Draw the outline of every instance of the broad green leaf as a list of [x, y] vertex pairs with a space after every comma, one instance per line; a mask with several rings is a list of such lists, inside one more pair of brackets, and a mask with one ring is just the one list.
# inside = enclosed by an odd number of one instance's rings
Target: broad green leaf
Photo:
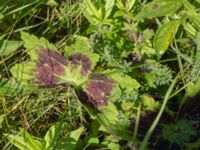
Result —
[[54, 50], [56, 50], [58, 49], [54, 46], [56, 45], [51, 44], [49, 41], [42, 37], [40, 39], [37, 37], [35, 35], [24, 32], [21, 32], [21, 38], [24, 42], [24, 47], [28, 49], [27, 53], [28, 51], [28, 53], [32, 59], [37, 59], [39, 51], [42, 48]]
[[10, 142], [15, 146], [21, 150], [35, 150], [33, 149], [32, 149], [30, 145], [27, 145], [23, 138], [20, 136], [9, 134], [5, 134], [5, 135]]
[[66, 57], [70, 57], [74, 54], [81, 54], [87, 56], [89, 58], [91, 65], [91, 69], [95, 69], [94, 68], [99, 60], [99, 55], [97, 54], [92, 52], [91, 49], [91, 45], [89, 39], [85, 37], [81, 36], [77, 36], [76, 38], [76, 42], [73, 44], [69, 46], [65, 47], [65, 55]]
[[84, 0], [83, 3], [85, 4], [87, 8], [86, 9], [90, 14], [91, 15], [95, 15], [97, 18], [99, 14], [98, 15], [98, 11], [94, 5], [91, 1], [92, 0]]
[[24, 130], [26, 129], [20, 129], [20, 134], [23, 138], [23, 139], [26, 143], [28, 145], [34, 150], [39, 150], [43, 149], [43, 145], [42, 145], [41, 141], [34, 139], [35, 138], [26, 131]]
[[[65, 84], [67, 83], [78, 86], [84, 83], [88, 80], [91, 70], [96, 64], [95, 62], [99, 59], [96, 56], [91, 53], [87, 55], [85, 54], [78, 53], [71, 56], [71, 60], [66, 60], [63, 56], [52, 50], [45, 49], [41, 48], [42, 49], [38, 49], [39, 53], [37, 57], [37, 59], [25, 63], [17, 64], [10, 70], [13, 75], [17, 80], [19, 82], [24, 85], [32, 85], [42, 87], [54, 87], [61, 84]], [[94, 56], [91, 59], [87, 56]]]
[[164, 16], [172, 14], [178, 10], [182, 5], [182, 0], [155, 0], [149, 3], [147, 3], [147, 5], [136, 15], [136, 19], [154, 18], [157, 17]]
[[70, 135], [61, 139], [61, 140], [57, 145], [56, 150], [75, 150], [77, 142], [81, 135], [84, 130], [84, 127], [81, 127], [75, 130], [70, 132]]
[[43, 148], [42, 143], [39, 141], [34, 139], [29, 133], [24, 130], [21, 130], [19, 134], [20, 135], [5, 134], [5, 135], [10, 142], [21, 150], [42, 150]]
[[0, 115], [0, 128], [1, 130], [3, 126], [2, 125], [4, 121], [5, 115]]
[[129, 12], [133, 7], [136, 1], [137, 0], [127, 0], [127, 4], [126, 5], [128, 9]]
[[115, 2], [115, 0], [106, 0], [105, 9], [105, 18], [109, 17], [113, 9]]
[[102, 13], [101, 15], [100, 11], [98, 11], [94, 5], [91, 1], [92, 0], [84, 0], [83, 2], [86, 7], [85, 11], [83, 13], [85, 17], [86, 17], [91, 24], [96, 24], [98, 19], [101, 19], [102, 17]]
[[75, 141], [79, 141], [78, 140], [80, 137], [83, 131], [84, 131], [84, 127], [81, 127], [75, 130], [70, 132], [70, 137], [74, 139]]
[[109, 77], [111, 78], [120, 86], [128, 93], [132, 92], [134, 90], [138, 89], [140, 86], [140, 84], [134, 79], [127, 75], [122, 75], [119, 71], [115, 70], [107, 70], [102, 73], [104, 73]]
[[116, 143], [109, 143], [108, 146], [109, 149], [112, 150], [120, 150], [120, 145]]
[[69, 46], [66, 46], [65, 49], [65, 56], [69, 56], [68, 57], [75, 53], [91, 53], [91, 47], [92, 49], [89, 39], [83, 36], [77, 36], [76, 39], [75, 43]]
[[96, 137], [92, 137], [86, 142], [89, 144], [98, 144], [99, 143], [99, 139]]
[[[116, 4], [115, 5], [121, 10], [125, 9], [125, 7], [122, 1], [120, 0], [116, 0]], [[118, 12], [117, 11], [117, 13], [118, 13]]]
[[4, 39], [0, 40], [0, 56], [7, 56], [11, 54], [17, 50], [18, 48], [22, 46], [23, 42], [21, 41], [15, 41], [3, 40]]
[[26, 85], [31, 81], [33, 81], [35, 76], [34, 77], [35, 72], [33, 72], [34, 68], [36, 68], [36, 63], [34, 62], [29, 62], [25, 63], [17, 64], [15, 66], [10, 69], [10, 71], [17, 81], [21, 83], [19, 84]]
[[119, 118], [119, 113], [116, 108], [115, 105], [110, 102], [109, 102], [107, 106], [103, 106], [99, 107], [99, 112], [96, 112], [90, 108], [86, 106], [85, 105], [86, 109], [93, 118], [97, 119], [98, 122], [105, 128], [106, 132], [110, 133], [117, 136], [127, 140], [130, 141], [132, 141], [132, 138], [131, 131], [129, 131], [129, 125], [130, 125], [128, 120], [124, 120]]
[[14, 79], [8, 79], [4, 78], [0, 80], [0, 96], [10, 96], [21, 95], [30, 93], [36, 90], [35, 89], [35, 88], [30, 86], [28, 87], [24, 86], [20, 83], [18, 82]]
[[125, 89], [127, 93], [129, 93], [133, 91], [134, 90], [138, 89], [140, 86], [140, 84], [134, 79], [127, 75], [123, 75], [125, 76], [115, 73], [117, 74], [112, 74], [111, 77], [113, 79], [123, 88]]
[[61, 126], [58, 124], [54, 124], [54, 125], [50, 127], [50, 128], [47, 132], [44, 138], [45, 144], [45, 148], [49, 150], [49, 149], [53, 149], [54, 146], [58, 138], [61, 131]]
[[105, 75], [99, 74], [97, 74], [92, 76], [90, 80], [79, 89], [75, 89], [77, 95], [79, 99], [89, 113], [93, 119], [97, 119], [97, 120], [101, 125], [105, 127], [106, 131], [113, 134], [128, 140], [132, 140], [130, 133], [128, 129], [129, 124], [128, 120], [120, 119], [119, 116], [120, 115], [115, 106], [111, 101], [112, 94], [115, 90], [119, 89], [119, 85], [118, 82], [113, 79], [112, 78]]
[[58, 143], [56, 147], [56, 150], [76, 150], [76, 140], [72, 138], [67, 136], [67, 137], [62, 138]]
[[161, 57], [159, 56], [163, 55], [168, 48], [172, 40], [173, 39], [180, 24], [180, 20], [174, 20], [176, 21], [171, 21], [167, 23], [162, 25], [157, 31], [154, 39], [154, 45], [157, 55], [157, 56]]

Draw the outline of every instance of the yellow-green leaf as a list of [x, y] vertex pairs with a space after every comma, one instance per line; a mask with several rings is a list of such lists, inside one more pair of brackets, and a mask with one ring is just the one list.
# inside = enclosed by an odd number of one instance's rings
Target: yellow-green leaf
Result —
[[167, 23], [162, 25], [158, 30], [155, 36], [154, 41], [154, 47], [156, 51], [158, 57], [159, 56], [160, 56], [165, 53], [165, 52], [168, 48], [172, 40], [176, 33], [177, 29], [180, 24], [180, 20], [174, 20], [176, 21], [171, 21]]
[[178, 10], [182, 5], [182, 0], [154, 0], [154, 1], [149, 3], [136, 15], [136, 19], [153, 18], [157, 17], [164, 16], [171, 14], [172, 14]]

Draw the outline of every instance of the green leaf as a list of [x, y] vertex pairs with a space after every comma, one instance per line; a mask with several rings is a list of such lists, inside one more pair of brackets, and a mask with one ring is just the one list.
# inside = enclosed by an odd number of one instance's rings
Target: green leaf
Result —
[[128, 9], [129, 12], [133, 7], [136, 1], [137, 0], [127, 0], [127, 5], [126, 5]]
[[56, 50], [58, 49], [54, 46], [56, 45], [51, 44], [49, 41], [42, 37], [40, 39], [37, 37], [35, 35], [24, 32], [21, 32], [21, 38], [24, 42], [24, 47], [28, 49], [29, 50], [28, 53], [32, 59], [37, 59], [39, 51], [39, 49], [43, 48], [47, 49]]
[[189, 15], [189, 19], [194, 25], [198, 30], [199, 32], [200, 30], [200, 14], [198, 13], [192, 13], [190, 14]]
[[159, 57], [165, 53], [165, 52], [168, 48], [172, 40], [173, 39], [180, 24], [180, 20], [174, 20], [176, 21], [171, 21], [167, 23], [162, 25], [157, 31], [154, 39], [154, 46], [156, 50], [157, 56], [159, 56]]
[[107, 74], [105, 75], [111, 78], [120, 86], [128, 93], [132, 92], [132, 91], [137, 89], [141, 86], [140, 85], [135, 79], [130, 77], [130, 76], [123, 74], [119, 73], [121, 72], [117, 70], [105, 70], [103, 73]]
[[84, 130], [84, 127], [81, 127], [71, 132], [70, 133], [70, 137], [74, 139], [75, 141], [79, 141], [77, 140], [79, 139], [81, 135]]
[[120, 145], [116, 143], [109, 143], [108, 146], [109, 149], [112, 150], [120, 150]]
[[89, 144], [98, 144], [99, 143], [99, 139], [96, 137], [92, 137], [86, 142]]
[[1, 130], [3, 126], [2, 125], [4, 121], [5, 117], [5, 115], [0, 115], [0, 128]]
[[182, 6], [182, 0], [154, 0], [154, 1], [149, 3], [136, 15], [136, 19], [140, 19], [151, 18], [159, 17], [173, 14], [175, 12]]
[[58, 124], [54, 124], [54, 126], [53, 124], [47, 132], [44, 138], [45, 144], [45, 148], [49, 150], [49, 149], [53, 149], [54, 146], [58, 138], [60, 133], [62, 130], [61, 131], [61, 126]]
[[86, 53], [91, 53], [91, 47], [92, 49], [90, 42], [88, 38], [83, 36], [76, 36], [76, 40], [75, 43], [69, 46], [66, 46], [65, 49], [65, 56], [69, 57], [70, 56], [75, 53], [83, 53], [84, 55], [84, 53], [88, 54]]
[[26, 131], [24, 130], [26, 129], [20, 129], [20, 134], [23, 138], [27, 145], [28, 145], [34, 150], [39, 150], [43, 149], [43, 147], [42, 143], [38, 140], [34, 139], [35, 138]]
[[109, 17], [113, 9], [115, 2], [115, 0], [106, 0], [105, 9], [105, 18]]
[[28, 145], [27, 145], [23, 138], [20, 136], [9, 134], [4, 134], [11, 143], [21, 150], [34, 150]]
[[83, 13], [85, 17], [86, 17], [91, 24], [96, 24], [98, 19], [101, 19], [102, 17], [102, 13], [101, 15], [100, 11], [98, 11], [94, 5], [91, 1], [92, 0], [84, 0], [83, 2], [86, 7], [85, 11]]
[[34, 75], [35, 72], [33, 72], [34, 68], [36, 68], [36, 62], [30, 62], [32, 61], [25, 63], [17, 64], [10, 69], [10, 71], [17, 81], [21, 83], [19, 84], [26, 85], [31, 81], [33, 81], [35, 76]]
[[195, 6], [191, 4], [188, 0], [183, 0], [183, 4], [185, 8], [192, 12], [195, 12]]
[[150, 97], [147, 95], [143, 95], [142, 99], [145, 112], [146, 111], [150, 110], [148, 111], [154, 111], [159, 109], [160, 105], [159, 101], [155, 101], [152, 97]]
[[124, 88], [127, 93], [131, 93], [132, 92], [140, 87], [140, 84], [134, 79], [127, 75], [120, 75], [119, 73], [115, 73], [110, 76], [110, 77], [116, 81], [122, 88]]
[[93, 118], [97, 119], [97, 120], [104, 128], [102, 129], [107, 132], [122, 138], [123, 139], [125, 139], [129, 141], [132, 141], [132, 135], [130, 130], [129, 132], [129, 122], [128, 120], [124, 120], [119, 118], [119, 113], [116, 108], [115, 105], [110, 102], [109, 102], [107, 106], [105, 106], [99, 107], [99, 111], [94, 111], [94, 109], [87, 107], [89, 106], [84, 105], [86, 109]]
[[54, 0], [47, 0], [46, 5], [47, 5], [51, 7], [58, 6], [58, 3]]
[[76, 142], [75, 139], [74, 139], [70, 137], [65, 137], [63, 138], [59, 141], [59, 142], [56, 147], [56, 150], [75, 150], [76, 146]]
[[193, 27], [194, 26], [189, 23], [183, 23], [183, 26], [186, 31], [192, 36], [194, 37], [196, 34], [197, 33], [195, 28]]
[[84, 130], [84, 127], [81, 127], [75, 130], [70, 132], [70, 135], [61, 139], [61, 140], [57, 145], [56, 150], [75, 150], [77, 142], [81, 135]]
[[13, 41], [3, 40], [4, 39], [0, 40], [0, 56], [7, 56], [11, 54], [17, 50], [18, 48], [22, 46], [23, 42], [21, 41]]
[[73, 44], [69, 46], [65, 47], [65, 55], [66, 57], [70, 57], [74, 54], [79, 54], [86, 55], [89, 59], [91, 63], [91, 69], [95, 69], [94, 68], [99, 60], [99, 55], [95, 53], [92, 52], [91, 49], [92, 48], [90, 42], [88, 38], [81, 36], [77, 36], [76, 38], [76, 42]]
[[195, 83], [192, 82], [187, 86], [186, 91], [186, 96], [188, 97], [192, 97], [196, 95], [200, 92], [200, 79], [199, 77]]
[[0, 80], [0, 96], [10, 96], [21, 95], [30, 93], [34, 91], [35, 91], [35, 88], [34, 87], [30, 87], [24, 86], [18, 82], [14, 79], [9, 79], [11, 80], [4, 78]]
[[195, 59], [196, 57], [196, 62], [194, 62], [198, 65], [200, 65], [200, 32], [197, 32], [196, 37], [197, 49]]
[[31, 150], [42, 150], [43, 148], [42, 143], [39, 141], [34, 139], [29, 133], [24, 130], [21, 130], [19, 134], [20, 135], [5, 134], [5, 135], [11, 143], [17, 147], [21, 150], [26, 150], [24, 149]]
[[162, 136], [166, 139], [170, 141], [172, 143], [174, 143], [180, 145], [180, 146], [188, 142], [191, 138], [191, 137], [196, 135], [197, 133], [194, 128], [193, 129], [192, 123], [187, 120], [180, 120], [174, 124], [165, 125], [163, 129]]

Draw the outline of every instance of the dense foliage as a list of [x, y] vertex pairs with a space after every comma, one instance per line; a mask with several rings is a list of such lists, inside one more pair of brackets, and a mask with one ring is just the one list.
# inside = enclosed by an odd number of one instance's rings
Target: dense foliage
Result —
[[200, 148], [200, 76], [200, 0], [73, 0], [0, 0], [0, 137], [0, 149], [7, 150], [13, 149], [30, 150], [76, 150], [107, 149], [115, 150], [122, 149], [164, 149], [168, 150], [181, 149], [195, 150]]

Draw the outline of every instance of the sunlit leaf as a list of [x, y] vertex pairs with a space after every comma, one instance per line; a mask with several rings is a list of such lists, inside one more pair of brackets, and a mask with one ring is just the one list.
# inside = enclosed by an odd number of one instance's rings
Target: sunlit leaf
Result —
[[156, 101], [151, 97], [147, 95], [145, 95], [142, 97], [142, 101], [143, 105], [145, 111], [155, 111], [159, 109], [160, 105], [159, 101]]
[[35, 139], [34, 138], [34, 137], [24, 130], [22, 128], [19, 134], [20, 135], [5, 134], [5, 135], [11, 143], [17, 147], [21, 150], [27, 149], [28, 150], [39, 150], [43, 149], [43, 146], [41, 142]]
[[24, 42], [24, 47], [28, 49], [28, 51], [27, 51], [31, 58], [33, 59], [37, 59], [38, 57], [38, 51], [40, 51], [40, 48], [50, 49], [55, 50], [57, 50], [57, 48], [47, 40], [45, 38], [41, 37], [40, 39], [36, 36], [35, 35], [24, 32], [21, 32], [21, 38]]
[[189, 19], [194, 25], [198, 30], [199, 32], [200, 30], [200, 14], [198, 13], [192, 13], [190, 14], [189, 15]]
[[79, 139], [81, 135], [84, 130], [84, 127], [79, 127], [79, 128], [75, 130], [70, 132], [70, 135], [61, 139], [61, 141], [59, 141], [58, 146], [57, 145], [56, 150], [75, 150], [77, 142]]
[[45, 144], [45, 148], [48, 149], [53, 149], [53, 147], [54, 147], [57, 140], [61, 131], [62, 131], [61, 128], [62, 127], [58, 124], [54, 124], [54, 126], [53, 124], [47, 132], [44, 138]]
[[178, 10], [182, 5], [182, 0], [154, 0], [154, 1], [147, 3], [143, 9], [136, 15], [136, 19], [153, 18], [157, 17], [164, 16], [172, 14]]
[[159, 56], [163, 55], [168, 48], [170, 44], [176, 33], [177, 29], [180, 24], [180, 20], [174, 20], [176, 21], [171, 21], [167, 23], [162, 25], [157, 31], [154, 39], [154, 46], [156, 50], [157, 56]]
[[32, 93], [34, 90], [35, 92], [35, 87], [30, 87], [32, 86], [27, 87], [18, 82], [14, 79], [8, 79], [4, 78], [0, 80], [0, 96], [9, 96], [20, 95]]
[[70, 137], [74, 139], [75, 141], [79, 141], [77, 140], [79, 139], [81, 135], [84, 130], [84, 127], [79, 127], [79, 128], [75, 130], [70, 132]]
[[0, 40], [0, 56], [7, 56], [15, 52], [18, 48], [22, 46], [23, 42], [21, 41], [17, 41], [3, 40], [4, 39]]
[[115, 3], [115, 0], [106, 0], [105, 9], [105, 18], [109, 17], [111, 13]]
[[128, 126], [129, 128], [129, 121], [125, 120], [119, 118], [119, 113], [117, 109], [113, 103], [111, 102], [110, 97], [111, 96], [113, 91], [119, 86], [117, 82], [113, 79], [104, 75], [96, 75], [88, 82], [84, 85], [82, 89], [76, 89], [76, 93], [79, 99], [86, 108], [93, 118], [96, 118], [99, 122], [102, 125], [106, 128], [107, 132], [117, 135], [126, 139], [131, 140], [130, 132]]

